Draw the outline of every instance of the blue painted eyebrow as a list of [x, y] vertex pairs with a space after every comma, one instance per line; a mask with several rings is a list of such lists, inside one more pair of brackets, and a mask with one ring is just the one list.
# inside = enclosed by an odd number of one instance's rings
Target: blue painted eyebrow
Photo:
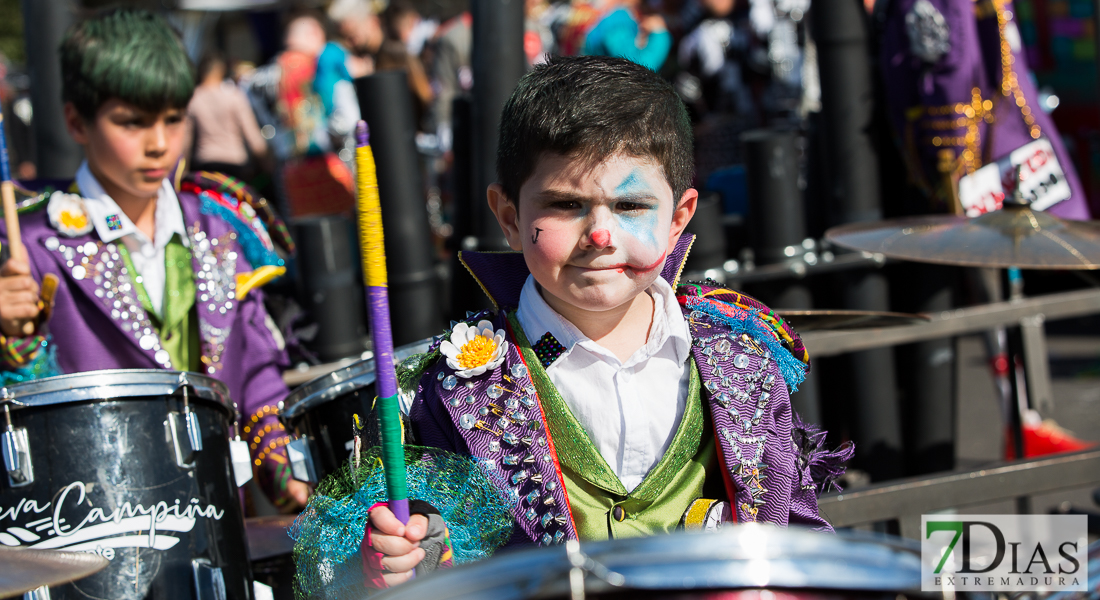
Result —
[[635, 198], [655, 198], [654, 192], [638, 172], [638, 169], [634, 169], [617, 185], [614, 192], [618, 200], [624, 197]]

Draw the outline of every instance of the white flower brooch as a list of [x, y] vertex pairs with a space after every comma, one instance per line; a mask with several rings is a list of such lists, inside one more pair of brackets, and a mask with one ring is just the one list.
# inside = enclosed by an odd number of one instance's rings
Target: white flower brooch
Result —
[[483, 319], [474, 328], [465, 323], [457, 323], [448, 337], [440, 346], [440, 350], [447, 358], [447, 365], [454, 370], [457, 377], [470, 378], [497, 368], [503, 361], [508, 348], [508, 343], [504, 341], [505, 333], [503, 329], [492, 330], [492, 322]]
[[49, 219], [52, 225], [62, 234], [68, 237], [76, 237], [86, 234], [92, 230], [93, 226], [86, 209], [83, 198], [79, 195], [56, 191], [51, 194], [47, 209]]

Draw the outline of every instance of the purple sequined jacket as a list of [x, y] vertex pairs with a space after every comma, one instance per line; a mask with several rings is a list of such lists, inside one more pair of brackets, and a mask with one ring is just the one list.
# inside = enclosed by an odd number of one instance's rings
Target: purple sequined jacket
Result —
[[[266, 311], [261, 290], [252, 288], [243, 300], [237, 298], [235, 275], [251, 271], [232, 227], [220, 217], [201, 213], [199, 199], [194, 194], [179, 192], [179, 199], [193, 257], [202, 371], [225, 382], [242, 416], [242, 433], [253, 445], [253, 460], [283, 452], [279, 440], [285, 436], [277, 420], [276, 404], [289, 393], [280, 375], [287, 362], [282, 339]], [[51, 224], [44, 201], [41, 207], [20, 215], [21, 232], [34, 279], [40, 282], [45, 273], [55, 273], [60, 280], [51, 317], [44, 327], [52, 339], [63, 374], [108, 369], [171, 369], [171, 364], [145, 311], [114, 243], [103, 244], [94, 230], [72, 238], [62, 234]], [[0, 222], [0, 243], [7, 244], [7, 231]], [[267, 460], [264, 465], [272, 471], [276, 466]]]
[[889, 118], [902, 146], [911, 177], [928, 190], [941, 186], [941, 166], [964, 174], [1003, 157], [1040, 136], [1049, 140], [1064, 172], [1072, 196], [1047, 210], [1052, 214], [1066, 219], [1089, 220], [1090, 206], [1071, 159], [1050, 116], [1041, 107], [1037, 90], [1032, 82], [1014, 16], [1014, 5], [1008, 0], [892, 0], [885, 4], [880, 62], [884, 80]]
[[[420, 443], [488, 460], [500, 470], [502, 490], [515, 501], [513, 512], [517, 526], [509, 545], [519, 543], [551, 544], [576, 537], [568, 497], [540, 402], [505, 316], [518, 305], [521, 288], [529, 273], [521, 253], [462, 253], [462, 260], [499, 309], [489, 317], [497, 328], [509, 331], [509, 347], [502, 366], [470, 379], [455, 378], [443, 358], [425, 371], [409, 415]], [[830, 525], [818, 514], [815, 483], [811, 474], [825, 455], [804, 443], [821, 444], [821, 433], [807, 435], [793, 414], [787, 389], [776, 362], [767, 351], [748, 352], [728, 326], [685, 307], [693, 340], [693, 355], [702, 375], [704, 403], [711, 416], [726, 489], [739, 522], [764, 521], [783, 526], [795, 524], [831, 531]], [[667, 259], [661, 275], [675, 287], [693, 237], [685, 235]], [[492, 404], [502, 407], [507, 417], [504, 428], [475, 426], [479, 408]], [[794, 341], [796, 355], [804, 353], [800, 340], [787, 327], [786, 332]], [[697, 299], [708, 286], [692, 286]], [[766, 467], [766, 479], [759, 476]]]

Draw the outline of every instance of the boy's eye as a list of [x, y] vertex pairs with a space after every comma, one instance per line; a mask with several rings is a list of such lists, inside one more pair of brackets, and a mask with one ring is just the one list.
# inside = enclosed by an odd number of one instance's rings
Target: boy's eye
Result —
[[559, 210], [574, 210], [580, 208], [580, 203], [575, 201], [564, 200], [553, 202], [550, 206], [551, 208]]
[[626, 212], [632, 212], [648, 210], [651, 207], [647, 204], [640, 203], [636, 202], [621, 202], [618, 204], [619, 210]]

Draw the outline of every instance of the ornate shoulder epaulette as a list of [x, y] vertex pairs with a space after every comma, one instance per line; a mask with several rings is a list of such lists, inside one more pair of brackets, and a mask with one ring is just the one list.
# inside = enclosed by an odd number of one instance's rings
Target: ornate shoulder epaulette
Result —
[[275, 251], [276, 245], [288, 254], [294, 254], [295, 246], [283, 221], [277, 216], [269, 203], [241, 181], [218, 173], [201, 171], [186, 176], [179, 184], [179, 190], [195, 194], [200, 198], [202, 213], [221, 217], [235, 229], [246, 259], [257, 269], [264, 266], [283, 266], [284, 262]]
[[750, 336], [755, 342], [766, 346], [777, 362], [781, 374], [792, 392], [796, 390], [810, 368], [808, 353], [800, 338], [786, 322], [759, 301], [738, 292], [705, 283], [690, 282], [677, 289], [677, 298], [691, 322], [706, 318], [713, 319], [725, 324], [736, 334]]
[[810, 362], [808, 353], [800, 338], [790, 325], [771, 309], [754, 298], [739, 292], [724, 288], [704, 282], [689, 282], [680, 286], [676, 293], [680, 296], [704, 298], [716, 300], [729, 304], [750, 312], [766, 324], [773, 334], [795, 357], [808, 366]]
[[75, 181], [63, 180], [59, 181], [50, 181], [44, 185], [34, 186], [27, 186], [16, 182], [14, 186], [17, 210], [20, 215], [38, 211], [46, 207], [53, 192], [64, 190], [79, 193], [75, 189]]

